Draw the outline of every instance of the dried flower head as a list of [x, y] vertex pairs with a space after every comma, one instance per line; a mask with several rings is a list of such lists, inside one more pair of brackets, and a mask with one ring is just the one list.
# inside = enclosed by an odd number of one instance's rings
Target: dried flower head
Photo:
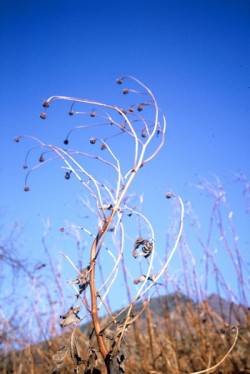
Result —
[[42, 156], [39, 157], [39, 162], [44, 162], [44, 157]]
[[43, 107], [48, 108], [49, 106], [49, 102], [46, 100], [45, 99], [42, 103], [42, 105]]
[[123, 94], [128, 94], [129, 92], [129, 90], [127, 89], [123, 89]]
[[19, 142], [20, 140], [20, 138], [18, 137], [14, 137], [14, 141]]
[[45, 119], [47, 118], [47, 114], [44, 112], [43, 111], [40, 115], [40, 118]]
[[62, 232], [66, 231], [65, 230], [64, 227], [61, 227], [60, 230]]
[[30, 190], [31, 189], [27, 186], [25, 186], [24, 188], [24, 192], [25, 190], [26, 192]]
[[104, 150], [108, 147], [103, 143], [101, 147], [101, 150]]
[[123, 79], [119, 78], [116, 80], [117, 84], [122, 84], [122, 80]]
[[146, 132], [144, 131], [142, 131], [141, 135], [144, 139], [146, 136]]
[[74, 112], [71, 108], [71, 111], [70, 109], [68, 113], [71, 117], [74, 113]]
[[139, 112], [143, 110], [143, 106], [141, 105], [142, 104], [138, 105], [137, 109]]
[[65, 145], [68, 145], [69, 144], [69, 140], [67, 139], [65, 139], [64, 142]]
[[96, 115], [94, 111], [91, 111], [90, 114], [91, 117], [95, 117], [95, 115]]
[[25, 163], [23, 166], [23, 169], [27, 169], [28, 167]]
[[94, 138], [90, 138], [90, 142], [91, 144], [95, 144], [96, 143], [96, 139]]
[[68, 179], [66, 180], [70, 179], [70, 172], [66, 172], [65, 175], [65, 179]]
[[130, 113], [133, 113], [134, 112], [134, 108], [132, 107], [130, 107], [129, 110]]
[[171, 192], [167, 192], [169, 193], [166, 193], [166, 198], [168, 198], [168, 199], [172, 197], [172, 193]]

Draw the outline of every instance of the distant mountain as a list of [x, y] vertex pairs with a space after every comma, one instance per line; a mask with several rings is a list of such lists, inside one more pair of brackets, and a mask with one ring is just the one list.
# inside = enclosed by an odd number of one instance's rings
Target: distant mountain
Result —
[[[249, 310], [242, 305], [238, 305], [232, 302], [227, 301], [219, 295], [215, 294], [210, 295], [207, 299], [199, 304], [184, 294], [179, 292], [177, 292], [163, 296], [159, 296], [152, 299], [151, 300], [148, 306], [153, 315], [154, 323], [158, 321], [158, 317], [163, 317], [167, 314], [173, 318], [178, 314], [184, 317], [190, 309], [201, 315], [201, 320], [204, 315], [205, 303], [207, 303], [212, 312], [216, 314], [223, 321], [232, 326], [239, 323], [246, 328], [248, 317], [248, 324], [250, 320]], [[143, 308], [143, 302], [139, 301], [134, 306], [132, 313], [134, 315]], [[125, 310], [118, 318], [119, 321], [123, 320], [127, 314]], [[84, 333], [89, 328], [89, 324], [86, 324], [80, 328]], [[146, 316], [145, 309], [139, 317], [142, 321]], [[116, 311], [113, 315], [117, 315], [120, 311]]]
[[208, 297], [207, 302], [210, 308], [217, 314], [227, 323], [232, 326], [238, 323], [239, 323], [244, 326], [248, 325], [247, 324], [247, 317], [248, 319], [248, 324], [250, 321], [250, 313], [249, 308], [239, 304], [239, 305], [232, 302], [229, 302], [224, 299], [220, 296], [216, 294], [213, 294]]

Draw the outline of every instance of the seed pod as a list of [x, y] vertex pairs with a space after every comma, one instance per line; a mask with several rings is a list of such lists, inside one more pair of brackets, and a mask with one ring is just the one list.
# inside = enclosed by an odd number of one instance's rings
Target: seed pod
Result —
[[66, 172], [65, 175], [65, 179], [68, 179], [66, 180], [70, 179], [70, 172]]
[[31, 189], [27, 186], [25, 186], [24, 188], [24, 192], [25, 190], [26, 192], [30, 190]]
[[23, 166], [23, 169], [27, 169], [28, 167], [25, 163]]
[[129, 90], [127, 89], [123, 89], [123, 93], [124, 95], [129, 93]]
[[90, 138], [90, 142], [91, 144], [95, 144], [96, 143], [96, 139], [94, 138]]
[[64, 142], [65, 145], [68, 145], [69, 144], [69, 140], [67, 139], [65, 139]]
[[46, 119], [47, 118], [47, 114], [44, 112], [40, 114], [40, 118], [42, 119]]
[[123, 79], [119, 78], [116, 80], [117, 84], [122, 84], [122, 80]]
[[68, 113], [71, 117], [74, 113], [75, 112], [71, 109]]
[[19, 142], [20, 140], [20, 138], [18, 137], [14, 137], [14, 141]]
[[167, 192], [169, 193], [166, 193], [166, 198], [168, 198], [168, 199], [172, 197], [172, 193], [171, 192]]
[[141, 135], [144, 139], [146, 136], [146, 132], [142, 131]]
[[142, 104], [138, 105], [137, 109], [139, 112], [143, 110], [143, 106], [141, 105]]
[[49, 102], [46, 100], [42, 102], [42, 106], [46, 108], [50, 107], [49, 106]]
[[44, 157], [42, 156], [39, 157], [39, 162], [44, 162]]
[[64, 232], [65, 228], [64, 230], [64, 227], [61, 227], [60, 230], [62, 232]]
[[133, 113], [134, 112], [134, 108], [132, 107], [130, 107], [129, 110], [130, 113]]
[[101, 150], [105, 150], [107, 147], [104, 143], [103, 145], [102, 143]]
[[95, 117], [96, 113], [95, 115], [95, 112], [91, 111], [93, 112], [90, 112], [90, 116], [93, 117]]

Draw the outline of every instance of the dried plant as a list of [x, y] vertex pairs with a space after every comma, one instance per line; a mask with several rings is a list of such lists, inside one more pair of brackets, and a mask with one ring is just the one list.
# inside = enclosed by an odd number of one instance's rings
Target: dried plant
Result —
[[[91, 136], [89, 142], [94, 147], [100, 144], [100, 150], [105, 152], [105, 156], [100, 156], [97, 149], [93, 154], [80, 150], [68, 149], [44, 143], [40, 140], [28, 135], [19, 136], [14, 139], [17, 143], [23, 138], [28, 138], [38, 143], [28, 151], [23, 169], [28, 169], [28, 160], [34, 150], [41, 149], [41, 153], [38, 164], [34, 166], [27, 172], [24, 190], [29, 192], [28, 180], [30, 173], [54, 160], [62, 160], [65, 171], [65, 179], [69, 180], [73, 175], [89, 194], [92, 201], [91, 205], [92, 209], [94, 203], [97, 219], [97, 234], [93, 235], [87, 228], [74, 226], [62, 227], [61, 231], [80, 229], [93, 238], [89, 254], [89, 260], [84, 264], [84, 268], [78, 268], [67, 254], [61, 253], [71, 264], [77, 274], [76, 279], [69, 282], [76, 293], [75, 304], [70, 306], [65, 314], [60, 314], [60, 327], [73, 326], [70, 341], [67, 346], [62, 347], [53, 357], [57, 362], [54, 374], [62, 371], [63, 363], [67, 356], [71, 356], [76, 374], [82, 365], [85, 365], [85, 373], [95, 372], [99, 351], [109, 373], [125, 372], [126, 350], [124, 346], [124, 336], [129, 326], [136, 321], [147, 305], [151, 296], [149, 292], [157, 283], [158, 279], [165, 273], [169, 263], [177, 247], [181, 235], [183, 224], [184, 206], [180, 197], [169, 193], [165, 196], [176, 198], [180, 205], [180, 212], [178, 233], [171, 253], [155, 274], [152, 272], [156, 249], [155, 236], [153, 228], [149, 220], [129, 204], [129, 188], [140, 169], [155, 157], [164, 144], [166, 121], [151, 91], [137, 79], [128, 76], [116, 80], [118, 84], [122, 84], [125, 80], [137, 85], [140, 89], [124, 88], [123, 95], [132, 94], [138, 97], [143, 96], [147, 100], [142, 100], [123, 109], [117, 106], [91, 100], [62, 96], [53, 96], [43, 102], [44, 111], [39, 117], [46, 119], [48, 110], [55, 101], [65, 101], [71, 104], [68, 112], [70, 116], [82, 116], [88, 119], [86, 124], [75, 126], [68, 133], [64, 141], [64, 146], [68, 146], [73, 132], [77, 131], [105, 127], [105, 138]], [[112, 314], [108, 306], [108, 295], [117, 277], [119, 269], [123, 267], [129, 270], [129, 266], [123, 264], [124, 258], [124, 234], [125, 230], [123, 222], [124, 217], [133, 215], [139, 216], [144, 222], [149, 233], [149, 238], [134, 238], [134, 246], [131, 250], [131, 255], [137, 262], [142, 256], [147, 265], [147, 272], [133, 282], [140, 285], [130, 302], [119, 314]], [[76, 329], [87, 316], [91, 316], [93, 324], [93, 330], [89, 338], [89, 357], [80, 358], [79, 345], [75, 336]], [[113, 265], [108, 275], [99, 287], [96, 274], [103, 250], [109, 255]], [[126, 135], [129, 147], [126, 151], [131, 163], [127, 168], [127, 160], [118, 152]], [[134, 304], [148, 294], [148, 300], [140, 311], [134, 312]], [[108, 183], [106, 178], [101, 176], [101, 168], [107, 167], [112, 175], [113, 184]], [[99, 310], [103, 305], [108, 312], [109, 318], [104, 324], [100, 321]], [[116, 252], [105, 245], [104, 239], [111, 234], [116, 245]], [[96, 178], [94, 168], [87, 169], [86, 159], [96, 161], [99, 165]], [[83, 105], [87, 108], [91, 105], [91, 110], [81, 111], [74, 109]], [[140, 113], [145, 111], [145, 117]], [[118, 145], [114, 144], [114, 139]]]
[[[197, 241], [191, 245], [183, 228], [184, 205], [180, 197], [168, 191], [166, 198], [171, 199], [174, 210], [171, 231], [174, 244], [169, 245], [171, 232], [167, 232], [166, 248], [163, 257], [150, 221], [141, 211], [139, 204], [134, 202], [130, 186], [138, 172], [139, 179], [141, 168], [154, 158], [164, 144], [166, 121], [150, 90], [134, 77], [124, 77], [116, 81], [119, 85], [128, 80], [133, 88], [123, 88], [125, 102], [130, 96], [143, 99], [123, 108], [91, 100], [63, 97], [51, 97], [43, 103], [44, 111], [40, 117], [46, 120], [51, 104], [58, 100], [70, 102], [69, 114], [71, 118], [83, 118], [85, 122], [71, 128], [64, 139], [64, 147], [53, 146], [28, 135], [16, 137], [15, 142], [27, 138], [38, 143], [27, 152], [23, 168], [27, 171], [24, 190], [29, 191], [30, 187], [28, 183], [30, 174], [56, 160], [61, 162], [65, 180], [77, 179], [89, 195], [80, 200], [90, 211], [96, 222], [88, 221], [89, 227], [68, 224], [60, 228], [62, 235], [69, 233], [75, 237], [78, 249], [81, 235], [88, 238], [84, 255], [80, 255], [78, 263], [72, 260], [73, 254], [59, 252], [71, 266], [74, 274], [68, 283], [72, 289], [72, 302], [64, 311], [64, 286], [54, 265], [46, 241], [49, 223], [46, 227], [42, 242], [48, 260], [36, 265], [34, 272], [29, 274], [29, 286], [34, 293], [35, 305], [21, 310], [22, 322], [18, 328], [11, 318], [2, 317], [3, 325], [1, 334], [8, 343], [0, 369], [4, 373], [96, 373], [135, 373], [141, 374], [178, 373], [247, 373], [250, 369], [247, 357], [248, 348], [249, 310], [246, 305], [249, 288], [245, 279], [250, 268], [241, 254], [233, 221], [233, 210], [225, 211], [225, 190], [218, 179], [213, 183], [203, 180], [194, 186], [213, 196], [211, 213], [208, 217], [209, 225], [206, 239], [201, 235], [199, 221], [188, 201], [185, 206], [186, 227], [190, 223]], [[213, 246], [214, 237], [219, 240], [232, 264], [238, 284], [238, 296], [231, 290], [224, 278], [223, 270], [218, 267]], [[112, 290], [122, 277], [129, 304], [114, 314], [112, 306]], [[40, 334], [37, 340], [44, 343], [34, 344], [36, 339], [28, 341], [24, 327], [30, 317], [35, 318]], [[50, 287], [35, 275], [47, 264], [51, 272], [56, 291], [53, 295]], [[81, 131], [89, 139], [85, 150], [68, 149], [71, 143], [78, 142], [73, 135]], [[48, 318], [46, 326], [39, 313], [38, 302], [41, 291], [47, 300]], [[236, 174], [235, 179], [243, 184], [244, 199], [249, 213], [249, 182], [244, 174]], [[216, 308], [212, 308], [208, 294], [208, 283], [215, 281], [218, 297]], [[178, 245], [181, 274], [170, 271], [169, 264]], [[192, 246], [199, 246], [204, 268], [202, 278], [192, 252]], [[139, 221], [139, 229], [132, 230], [132, 238], [128, 229], [134, 216]], [[28, 169], [28, 165], [33, 154], [39, 151], [38, 164]], [[3, 251], [6, 261], [11, 258], [14, 270], [18, 264], [3, 245]], [[91, 319], [92, 324], [86, 324], [83, 332], [78, 327]], [[137, 276], [132, 272], [133, 264], [137, 264]], [[224, 303], [223, 295], [230, 299], [231, 303]], [[55, 295], [59, 302], [55, 310], [54, 305]], [[170, 289], [175, 291], [173, 295], [169, 295]], [[59, 335], [58, 326], [64, 333]], [[224, 229], [225, 225], [230, 228], [229, 232]], [[103, 318], [103, 308], [107, 314]], [[163, 287], [167, 296], [163, 296]]]

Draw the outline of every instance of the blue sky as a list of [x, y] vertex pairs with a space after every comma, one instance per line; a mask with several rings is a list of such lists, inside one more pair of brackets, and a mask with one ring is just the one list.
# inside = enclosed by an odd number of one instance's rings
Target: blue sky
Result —
[[[80, 210], [79, 196], [83, 196], [81, 187], [74, 181], [65, 181], [59, 163], [35, 171], [30, 177], [29, 184], [31, 189], [29, 193], [23, 193], [25, 172], [22, 168], [26, 151], [34, 144], [27, 140], [17, 144], [13, 140], [14, 136], [29, 134], [51, 144], [61, 145], [67, 131], [79, 120], [69, 118], [67, 105], [59, 103], [50, 108], [47, 120], [43, 122], [39, 117], [42, 110], [41, 102], [53, 95], [64, 95], [94, 99], [111, 104], [121, 105], [123, 98], [120, 87], [115, 84], [116, 78], [128, 74], [137, 77], [151, 89], [167, 119], [166, 145], [157, 156], [137, 178], [134, 185], [134, 191], [139, 194], [144, 193], [144, 212], [150, 217], [163, 246], [166, 227], [165, 221], [170, 225], [172, 212], [164, 197], [169, 188], [182, 196], [184, 201], [190, 201], [200, 219], [205, 237], [208, 227], [212, 201], [205, 194], [191, 187], [189, 183], [197, 183], [197, 175], [213, 181], [217, 175], [228, 192], [228, 201], [236, 217], [236, 227], [240, 238], [239, 245], [244, 257], [248, 255], [249, 240], [247, 236], [249, 229], [249, 217], [246, 213], [241, 187], [233, 182], [232, 172], [243, 172], [249, 177], [250, 95], [250, 27], [249, 2], [244, 0], [164, 1], [50, 1], [1, 2], [1, 112], [1, 141], [2, 156], [0, 165], [2, 219], [6, 231], [15, 220], [24, 228], [19, 248], [38, 259], [43, 255], [40, 238], [43, 232], [42, 220], [50, 216], [52, 233], [48, 237], [48, 244], [55, 257], [61, 249], [67, 251], [71, 243], [69, 239], [62, 240], [58, 229], [67, 220], [80, 225], [88, 212]], [[193, 253], [198, 262], [201, 255], [198, 249], [192, 248]], [[172, 271], [179, 273], [178, 263], [173, 261]], [[230, 270], [227, 274], [231, 287], [235, 287], [235, 281], [230, 278]], [[36, 163], [38, 152], [31, 162]], [[210, 292], [215, 291], [211, 283]], [[222, 255], [220, 264], [224, 264]]]

